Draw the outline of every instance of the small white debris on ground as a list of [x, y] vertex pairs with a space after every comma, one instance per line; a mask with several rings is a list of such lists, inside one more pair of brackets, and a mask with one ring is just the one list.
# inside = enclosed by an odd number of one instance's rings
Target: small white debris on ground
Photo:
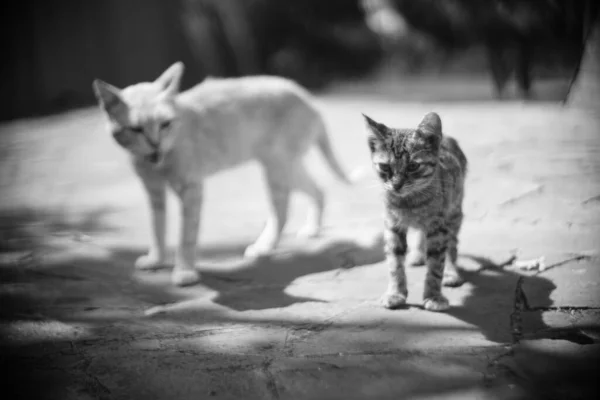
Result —
[[511, 265], [513, 267], [518, 268], [524, 270], [535, 270], [544, 271], [547, 267], [545, 261], [545, 257], [541, 255], [541, 257], [533, 259], [525, 260], [521, 260], [515, 259]]

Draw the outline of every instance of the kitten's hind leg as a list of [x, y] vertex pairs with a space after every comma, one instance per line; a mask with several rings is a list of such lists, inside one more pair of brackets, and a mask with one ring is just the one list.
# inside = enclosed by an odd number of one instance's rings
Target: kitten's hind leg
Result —
[[288, 165], [277, 162], [268, 162], [264, 161], [263, 164], [267, 184], [269, 191], [271, 204], [269, 217], [268, 217], [263, 230], [255, 242], [246, 248], [244, 255], [245, 257], [252, 258], [267, 255], [276, 247], [280, 239], [283, 230], [287, 221], [289, 202], [291, 190], [291, 171]]
[[458, 253], [457, 247], [458, 245], [458, 236], [462, 223], [463, 215], [461, 210], [458, 210], [449, 216], [447, 223], [448, 228], [447, 253], [444, 270], [443, 283], [444, 286], [453, 287], [461, 286], [464, 282], [464, 278], [460, 274], [456, 265]]
[[423, 298], [423, 305], [426, 310], [433, 311], [443, 311], [449, 309], [449, 302], [441, 292], [444, 269], [447, 247], [447, 240], [448, 234], [443, 215], [440, 215], [433, 221], [427, 234], [427, 272], [425, 280], [425, 286]]
[[408, 293], [407, 288], [405, 269], [404, 265], [407, 248], [406, 237], [406, 230], [391, 226], [386, 226], [384, 234], [386, 261], [389, 271], [388, 289], [381, 298], [381, 302], [384, 307], [391, 309], [400, 307], [406, 303]]
[[323, 191], [315, 182], [308, 172], [304, 165], [299, 164], [295, 171], [293, 184], [296, 189], [306, 194], [310, 199], [312, 204], [309, 210], [305, 224], [301, 227], [297, 233], [299, 237], [309, 238], [318, 236], [321, 230], [324, 208], [325, 197]]
[[421, 229], [409, 229], [407, 232], [407, 236], [408, 252], [405, 263], [406, 265], [411, 267], [424, 266], [426, 263], [426, 233]]

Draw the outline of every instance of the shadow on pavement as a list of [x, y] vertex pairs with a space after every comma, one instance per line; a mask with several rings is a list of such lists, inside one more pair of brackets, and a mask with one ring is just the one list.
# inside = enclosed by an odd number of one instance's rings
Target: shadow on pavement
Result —
[[[0, 275], [4, 289], [0, 293], [3, 306], [0, 314], [3, 318], [15, 313], [22, 316], [40, 305], [45, 309], [55, 308], [67, 312], [71, 308], [83, 307], [74, 318], [94, 318], [94, 311], [105, 308], [117, 310], [112, 314], [117, 320], [128, 312], [118, 312], [130, 307], [139, 311], [150, 306], [204, 298], [208, 301], [235, 311], [277, 309], [304, 302], [323, 302], [315, 298], [295, 296], [286, 292], [286, 288], [297, 279], [304, 276], [328, 271], [378, 263], [385, 258], [380, 245], [366, 246], [350, 240], [314, 241], [299, 249], [285, 249], [271, 257], [249, 260], [239, 257], [246, 244], [236, 243], [226, 246], [202, 247], [199, 267], [203, 275], [201, 283], [190, 288], [173, 288], [170, 283], [170, 270], [160, 270], [153, 272], [133, 270], [133, 262], [144, 250], [127, 248], [100, 249], [86, 242], [85, 235], [97, 232], [110, 232], [110, 227], [102, 225], [102, 216], [111, 210], [95, 210], [73, 222], [57, 212], [21, 209], [0, 214], [0, 255], [3, 259]], [[524, 275], [506, 270], [483, 257], [462, 255], [479, 263], [479, 270], [463, 270], [463, 274], [472, 287], [461, 305], [449, 310], [451, 315], [478, 327], [488, 340], [498, 343], [512, 342], [510, 316], [514, 308], [514, 295], [518, 279]], [[548, 299], [542, 306], [551, 306], [550, 294], [554, 288], [552, 282], [540, 276], [525, 276], [539, 292], [537, 298]], [[537, 314], [536, 325], [543, 326], [541, 314]], [[209, 259], [225, 260], [208, 263]], [[494, 315], [498, 310], [502, 310], [501, 315]]]
[[[552, 306], [552, 301], [549, 296], [556, 287], [552, 281], [541, 276], [520, 274], [516, 272], [505, 269], [503, 265], [483, 256], [469, 255], [465, 254], [460, 256], [478, 264], [479, 268], [474, 270], [465, 269], [461, 270], [463, 276], [473, 289], [464, 299], [462, 305], [451, 309], [449, 314], [478, 327], [487, 340], [498, 343], [510, 343], [514, 341], [515, 329], [523, 329], [514, 325], [518, 322], [510, 321], [516, 305], [515, 298], [519, 277], [527, 280], [536, 292], [536, 297], [546, 300], [540, 302], [541, 307]], [[541, 317], [538, 313], [535, 321], [530, 321], [538, 326], [546, 326]]]
[[22, 207], [0, 210], [0, 280], [1, 284], [0, 297], [0, 321], [15, 315], [24, 317], [39, 304], [49, 305], [44, 293], [38, 293], [37, 286], [43, 282], [59, 291], [61, 301], [77, 300], [75, 296], [61, 289], [64, 284], [73, 285], [86, 280], [85, 271], [76, 272], [69, 260], [54, 255], [67, 248], [84, 246], [89, 238], [86, 234], [109, 233], [113, 228], [102, 223], [103, 216], [112, 211], [108, 208], [98, 209], [76, 218], [68, 218], [65, 213], [57, 210], [44, 210]]
[[86, 240], [84, 233], [89, 234], [108, 233], [113, 232], [115, 228], [106, 225], [103, 220], [106, 215], [113, 211], [110, 207], [96, 209], [75, 217], [71, 217], [64, 210], [50, 209], [38, 209], [26, 207], [12, 207], [5, 209], [0, 209], [0, 252], [5, 253], [13, 251], [32, 251], [46, 244], [54, 238], [70, 236], [76, 240], [82, 241]]
[[[383, 254], [380, 248], [367, 247], [350, 240], [332, 240], [324, 241], [315, 241], [307, 245], [308, 249], [295, 249], [279, 251], [273, 255], [252, 260], [244, 259], [241, 255], [247, 244], [233, 244], [229, 246], [202, 247], [197, 250], [203, 257], [197, 264], [202, 275], [202, 280], [196, 287], [205, 288], [219, 293], [210, 299], [215, 303], [237, 311], [260, 310], [286, 307], [299, 302], [323, 302], [319, 299], [294, 296], [286, 293], [285, 289], [296, 279], [308, 275], [339, 269], [348, 269], [357, 266], [345, 257], [350, 253], [353, 259], [363, 260], [363, 265], [376, 263], [383, 260]], [[122, 249], [113, 249], [114, 258], [122, 260], [131, 265], [136, 258], [143, 254], [142, 250]], [[146, 273], [154, 274], [154, 280], [168, 286], [170, 270], [164, 269]], [[203, 289], [197, 290], [192, 287], [181, 290], [201, 295]], [[226, 260], [208, 263], [202, 261], [209, 259]]]
[[[377, 263], [384, 259], [381, 246], [368, 247], [345, 239], [328, 243], [316, 242], [304, 250], [291, 249], [275, 256], [252, 261], [236, 260], [244, 246], [240, 244], [201, 249], [206, 258], [227, 259], [220, 264], [199, 263], [204, 276], [201, 284], [188, 288], [173, 288], [169, 281], [170, 270], [160, 270], [153, 273], [133, 271], [133, 260], [142, 253], [141, 249], [103, 249], [85, 240], [85, 234], [110, 231], [102, 222], [103, 211], [94, 212], [74, 222], [57, 213], [23, 210], [2, 216], [1, 279], [0, 344], [1, 362], [8, 370], [9, 393], [18, 393], [21, 398], [69, 398], [72, 393], [99, 398], [109, 398], [113, 391], [132, 397], [151, 391], [145, 398], [172, 398], [183, 387], [203, 395], [207, 384], [229, 394], [238, 390], [244, 395], [245, 387], [231, 388], [232, 382], [261, 378], [266, 360], [273, 356], [271, 338], [261, 334], [276, 326], [287, 326], [300, 340], [320, 333], [330, 323], [314, 316], [298, 317], [291, 314], [284, 321], [274, 314], [254, 318], [238, 311], [284, 308], [296, 303], [317, 300], [290, 295], [284, 291], [295, 279], [311, 274]], [[474, 355], [439, 355], [424, 364], [421, 356], [415, 352], [370, 353], [374, 344], [365, 340], [373, 332], [373, 341], [379, 340], [377, 323], [363, 326], [350, 320], [336, 322], [327, 336], [315, 342], [328, 349], [348, 339], [362, 355], [346, 358], [326, 354], [317, 359], [303, 358], [292, 362], [284, 358], [268, 367], [278, 391], [293, 396], [315, 393], [340, 395], [336, 381], [345, 388], [346, 398], [373, 396], [455, 394], [459, 396], [480, 385], [480, 373], [472, 370]], [[513, 292], [518, 275], [495, 269], [482, 262], [482, 271], [464, 273], [475, 289], [461, 307], [452, 310], [451, 314], [476, 326], [491, 340], [506, 343], [505, 315], [489, 315], [497, 301], [506, 301], [505, 291]], [[396, 348], [401, 348], [408, 337], [425, 337], [446, 328], [438, 325], [428, 326], [401, 320], [390, 325]], [[151, 306], [199, 299], [209, 306], [194, 307], [190, 314], [154, 319], [144, 318], [144, 311]], [[236, 342], [226, 342], [221, 354], [210, 339], [217, 332], [236, 329], [245, 335], [257, 328], [260, 335], [239, 353], [256, 355], [234, 355]], [[139, 373], [153, 378], [140, 387]], [[195, 385], [190, 385], [187, 375], [193, 369]], [[137, 349], [141, 344], [150, 343], [149, 350]], [[206, 369], [197, 370], [198, 357]], [[164, 372], [172, 369], [181, 373], [173, 375]], [[285, 354], [285, 342], [278, 352]], [[223, 382], [214, 384], [218, 376]], [[313, 376], [319, 370], [319, 380]]]

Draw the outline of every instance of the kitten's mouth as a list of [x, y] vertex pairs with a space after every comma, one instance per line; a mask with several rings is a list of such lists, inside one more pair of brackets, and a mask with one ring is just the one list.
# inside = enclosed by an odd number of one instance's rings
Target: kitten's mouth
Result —
[[387, 191], [392, 192], [399, 195], [402, 194], [404, 194], [406, 191], [404, 185], [394, 185], [390, 183], [386, 183], [385, 187]]
[[411, 195], [412, 191], [404, 186], [397, 188], [392, 185], [390, 185], [386, 187], [386, 188], [389, 193], [397, 197], [405, 197]]

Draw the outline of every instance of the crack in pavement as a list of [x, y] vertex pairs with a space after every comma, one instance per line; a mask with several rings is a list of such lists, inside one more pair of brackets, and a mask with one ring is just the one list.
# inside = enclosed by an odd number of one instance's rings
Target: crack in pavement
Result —
[[482, 374], [483, 386], [487, 388], [493, 387], [495, 382], [501, 379], [512, 381], [516, 376], [511, 369], [501, 363], [502, 359], [512, 356], [514, 352], [511, 344], [507, 347], [502, 347], [505, 349], [501, 353], [493, 357], [486, 356], [488, 361], [486, 365], [485, 370]]
[[557, 307], [549, 306], [538, 306], [534, 307], [528, 307], [525, 311], [551, 311], [566, 312], [570, 313], [574, 311], [596, 310], [600, 310], [600, 307], [590, 306], [555, 306]]
[[542, 270], [538, 270], [533, 274], [520, 276], [517, 281], [514, 293], [513, 310], [510, 315], [510, 329], [512, 337], [512, 343], [509, 350], [488, 365], [488, 370], [503, 373], [507, 379], [517, 381], [524, 387], [528, 386], [527, 382], [523, 381], [517, 372], [512, 370], [508, 365], [502, 365], [498, 362], [503, 358], [513, 356], [515, 347], [519, 344], [521, 340], [537, 340], [541, 339], [560, 340], [564, 340], [581, 345], [590, 345], [598, 343], [598, 338], [592, 332], [598, 331], [598, 326], [584, 326], [542, 329], [532, 333], [524, 333], [523, 320], [523, 312], [539, 312], [552, 311], [570, 313], [589, 310], [600, 310], [600, 307], [588, 306], [539, 306], [531, 307], [523, 287], [526, 277], [531, 276], [538, 276], [550, 269], [565, 265], [571, 262], [583, 260], [589, 260], [594, 257], [586, 254], [574, 254], [573, 256], [555, 263]]
[[[510, 315], [510, 329], [512, 337], [512, 343], [517, 344], [523, 336], [523, 328], [522, 313], [526, 311], [551, 311], [566, 312], [592, 310], [598, 310], [600, 307], [556, 306], [548, 306], [530, 307], [523, 285], [526, 275], [519, 277], [515, 288], [513, 304], [513, 310]], [[560, 267], [572, 262], [584, 260], [592, 260], [594, 256], [587, 254], [572, 253], [571, 257], [562, 260], [548, 266], [542, 270], [538, 270], [530, 276], [537, 276], [542, 274], [553, 268]]]
[[565, 265], [572, 262], [586, 260], [592, 260], [594, 257], [590, 255], [582, 254], [574, 254], [573, 256], [546, 266], [543, 270], [539, 270], [533, 275], [538, 275], [548, 271], [548, 270]]
[[523, 339], [528, 340], [544, 339], [557, 340], [564, 340], [581, 345], [591, 345], [599, 342], [598, 338], [593, 337], [594, 335], [590, 333], [598, 330], [598, 326], [579, 326], [577, 327], [550, 328], [523, 335]]
[[271, 371], [270, 368], [274, 360], [273, 358], [269, 358], [261, 365], [261, 369], [266, 379], [266, 387], [268, 391], [273, 399], [279, 399], [280, 396], [275, 377]]
[[305, 359], [337, 358], [346, 357], [379, 356], [388, 356], [393, 357], [400, 356], [415, 357], [437, 355], [478, 355], [482, 352], [497, 351], [506, 351], [507, 344], [499, 344], [495, 345], [489, 345], [454, 347], [450, 349], [442, 347], [422, 349], [403, 349], [373, 350], [350, 352], [322, 353], [291, 356], [286, 358]]
[[533, 195], [539, 194], [544, 191], [545, 185], [541, 184], [537, 184], [534, 188], [530, 189], [519, 194], [511, 197], [508, 199], [498, 204], [497, 207], [502, 208], [519, 202], [524, 199]]
[[513, 309], [512, 313], [510, 315], [510, 328], [512, 339], [512, 344], [517, 344], [520, 340], [523, 333], [523, 329], [522, 312], [527, 310], [529, 307], [527, 298], [522, 286], [524, 282], [524, 277], [522, 276], [518, 278], [514, 294]]
[[[89, 371], [90, 366], [94, 357], [87, 354], [76, 346], [74, 342], [69, 341], [70, 351], [62, 351], [52, 354], [46, 354], [42, 356], [18, 356], [13, 359], [16, 361], [26, 361], [33, 362], [30, 368], [41, 370], [50, 370], [59, 371], [75, 379], [77, 383], [82, 385], [81, 389], [95, 398], [101, 400], [109, 400], [111, 397], [111, 391], [100, 379]], [[54, 361], [61, 356], [67, 356], [72, 354], [80, 359], [74, 363], [70, 363], [70, 367], [54, 365]]]
[[82, 361], [80, 369], [83, 374], [87, 377], [89, 382], [85, 381], [86, 389], [93, 395], [97, 398], [101, 400], [106, 400], [110, 399], [111, 391], [102, 382], [99, 378], [90, 372], [89, 373], [89, 368], [91, 365], [94, 357], [89, 355], [84, 351], [79, 349], [75, 343], [71, 341], [70, 343], [72, 351], [76, 354], [82, 358]]
[[352, 307], [343, 310], [327, 318], [323, 321], [318, 323], [310, 323], [291, 327], [286, 335], [285, 346], [283, 350], [284, 354], [291, 356], [293, 355], [293, 347], [295, 343], [304, 340], [325, 330], [334, 324], [336, 320], [356, 310], [370, 302], [370, 300], [365, 300]]
[[[517, 345], [524, 336], [522, 316], [522, 312], [551, 311], [571, 313], [578, 311], [595, 310], [600, 310], [600, 307], [588, 306], [540, 306], [532, 307], [529, 305], [527, 297], [522, 287], [525, 277], [521, 276], [518, 280], [515, 290], [513, 310], [510, 316], [510, 328], [512, 336], [512, 343]], [[573, 327], [568, 328], [551, 328], [531, 333], [526, 335], [528, 339], [534, 338], [563, 339], [569, 340], [567, 337], [574, 339], [576, 343], [585, 344], [590, 344], [596, 341], [585, 334], [584, 336], [589, 339], [576, 339], [581, 335], [570, 336], [565, 336], [564, 332], [573, 332]], [[588, 329], [596, 329], [599, 327], [590, 325]], [[585, 327], [580, 328], [585, 329]]]

